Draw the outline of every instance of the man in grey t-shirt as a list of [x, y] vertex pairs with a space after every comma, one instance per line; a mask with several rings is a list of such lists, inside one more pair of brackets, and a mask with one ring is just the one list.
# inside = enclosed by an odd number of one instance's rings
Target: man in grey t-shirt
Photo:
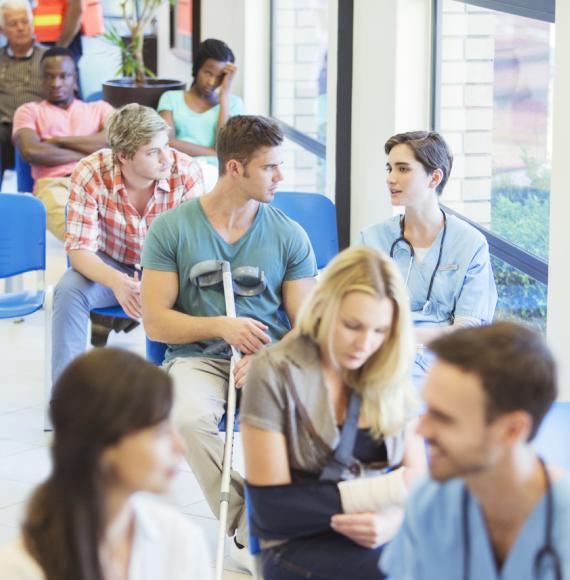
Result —
[[[218, 516], [220, 479], [223, 450], [217, 426], [224, 412], [230, 360], [223, 353], [213, 354], [212, 344], [222, 341], [237, 348], [245, 355], [235, 368], [236, 388], [244, 386], [251, 355], [266, 345], [279, 339], [289, 330], [303, 299], [313, 288], [317, 271], [315, 258], [307, 236], [300, 226], [269, 205], [282, 178], [280, 146], [283, 140], [282, 132], [275, 123], [260, 116], [234, 116], [219, 130], [216, 144], [220, 170], [220, 179], [210, 194], [187, 203], [158, 217], [152, 225], [145, 242], [142, 261], [144, 270], [142, 282], [143, 319], [146, 332], [151, 339], [168, 343], [166, 368], [175, 380], [176, 397], [174, 416], [188, 447], [187, 458], [213, 512]], [[197, 288], [190, 280], [190, 271], [195, 264], [208, 260], [227, 260], [234, 270], [241, 266], [254, 266], [263, 271], [267, 282], [265, 290], [258, 296], [236, 296], [237, 319], [226, 317], [223, 294], [219, 288]], [[242, 478], [233, 472], [227, 534], [234, 535], [237, 547], [247, 544]], [[282, 306], [288, 319], [283, 319]]]

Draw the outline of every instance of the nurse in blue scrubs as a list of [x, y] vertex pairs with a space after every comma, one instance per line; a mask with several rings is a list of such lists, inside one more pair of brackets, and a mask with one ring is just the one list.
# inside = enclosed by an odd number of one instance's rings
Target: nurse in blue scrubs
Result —
[[491, 323], [496, 305], [497, 295], [487, 241], [481, 233], [463, 220], [447, 213], [440, 207], [439, 198], [448, 180], [452, 167], [453, 157], [444, 139], [436, 132], [418, 131], [394, 135], [385, 143], [387, 184], [393, 206], [403, 206], [405, 213], [370, 227], [362, 232], [362, 242], [388, 254], [395, 260], [405, 280], [409, 293], [417, 344], [417, 353], [414, 366], [414, 382], [419, 387], [431, 362], [431, 357], [423, 345], [431, 340], [458, 327], [474, 326]]

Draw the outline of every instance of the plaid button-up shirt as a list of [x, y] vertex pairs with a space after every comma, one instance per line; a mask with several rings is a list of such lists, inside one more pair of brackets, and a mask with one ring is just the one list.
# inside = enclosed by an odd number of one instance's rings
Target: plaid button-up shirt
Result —
[[81, 249], [94, 252], [102, 251], [120, 263], [131, 265], [140, 263], [143, 243], [152, 222], [158, 214], [179, 205], [184, 201], [202, 195], [204, 191], [202, 172], [198, 163], [185, 154], [172, 149], [173, 159], [169, 177], [157, 180], [154, 193], [141, 216], [130, 202], [120, 169], [110, 149], [102, 149], [90, 155], [79, 162], [72, 173], [70, 194], [67, 210], [65, 241], [65, 251]]

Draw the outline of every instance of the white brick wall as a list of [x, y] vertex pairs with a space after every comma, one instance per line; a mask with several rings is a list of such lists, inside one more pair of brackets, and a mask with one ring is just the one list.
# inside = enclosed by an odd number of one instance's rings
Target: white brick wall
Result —
[[494, 79], [493, 61], [466, 61], [466, 77], [468, 82], [473, 83], [492, 83]]
[[491, 178], [471, 178], [463, 180], [463, 199], [466, 201], [488, 201], [489, 193], [491, 186]]
[[489, 107], [490, 108], [467, 108], [466, 113], [466, 130], [485, 130], [492, 131], [493, 127], [493, 109]]
[[467, 65], [464, 60], [458, 61], [448, 61], [443, 58], [441, 71], [442, 81], [445, 84], [465, 84], [467, 79]]
[[449, 132], [445, 134], [446, 141], [451, 149], [455, 157], [462, 154], [464, 149], [463, 142], [463, 132]]
[[460, 179], [464, 178], [465, 174], [465, 163], [466, 159], [464, 155], [460, 154], [455, 154], [454, 157], [452, 172], [452, 176], [455, 178]]
[[295, 54], [295, 58], [296, 62], [303, 63], [319, 63], [320, 57], [320, 47], [315, 45], [302, 45], [296, 47]]
[[463, 85], [460, 84], [456, 85], [446, 84], [441, 87], [441, 106], [445, 108], [458, 107], [462, 107], [464, 104], [464, 93], [465, 89]]
[[486, 107], [493, 108], [493, 86], [484, 84], [468, 84], [465, 88], [465, 107]]
[[293, 63], [295, 60], [295, 50], [294, 46], [288, 45], [282, 45], [276, 47], [275, 52], [275, 62], [280, 63]]
[[295, 83], [295, 99], [306, 98], [314, 98], [318, 97], [318, 85], [315, 81], [308, 82], [304, 82], [300, 81]]
[[494, 39], [490, 37], [481, 37], [471, 38], [467, 37], [465, 41], [465, 58], [468, 60], [492, 60], [494, 57]]
[[[279, 0], [275, 16], [275, 28], [276, 42], [273, 72], [274, 76], [273, 95], [274, 113], [280, 120], [313, 137], [317, 137], [318, 129], [318, 114], [322, 115], [323, 99], [319, 97], [319, 79], [324, 56], [323, 40], [326, 42], [326, 12], [328, 5], [327, 0]], [[284, 149], [286, 153], [284, 166], [285, 180], [280, 189], [292, 189], [310, 191], [325, 191], [325, 172], [320, 161], [317, 157], [287, 140]]]
[[494, 28], [494, 15], [487, 13], [469, 13], [467, 30], [469, 35], [492, 35]]
[[446, 14], [442, 24], [442, 30], [444, 37], [449, 36], [464, 36], [467, 32], [467, 18], [466, 14], [448, 12], [446, 6]]
[[440, 199], [446, 205], [452, 202], [462, 201], [462, 192], [463, 180], [455, 178], [450, 178], [448, 182]]
[[479, 154], [492, 152], [492, 133], [489, 131], [469, 131], [465, 133], [463, 142], [465, 153], [470, 154]]
[[441, 110], [441, 128], [444, 133], [460, 131], [464, 131], [466, 128], [466, 110], [463, 108], [447, 108]]
[[[278, 24], [279, 30], [283, 31], [284, 28], [294, 28], [295, 24], [295, 10], [277, 10], [275, 14], [275, 20]], [[278, 37], [282, 37], [282, 34], [278, 34]]]
[[487, 11], [457, 2], [446, 0], [443, 7], [441, 88], [440, 86], [441, 106], [440, 115], [442, 131], [455, 155], [452, 176], [441, 200], [479, 223], [488, 224], [490, 220], [492, 157], [494, 54], [494, 17]]
[[295, 114], [295, 101], [291, 99], [275, 99], [275, 113], [280, 119], [284, 116], [291, 116]]
[[474, 177], [491, 177], [492, 173], [492, 158], [488, 153], [483, 155], [469, 155], [465, 157], [465, 176], [469, 178]]
[[460, 37], [444, 37], [442, 40], [442, 52], [445, 56], [446, 60], [450, 61], [454, 60], [458, 60], [462, 61], [465, 57], [465, 43], [464, 38]]

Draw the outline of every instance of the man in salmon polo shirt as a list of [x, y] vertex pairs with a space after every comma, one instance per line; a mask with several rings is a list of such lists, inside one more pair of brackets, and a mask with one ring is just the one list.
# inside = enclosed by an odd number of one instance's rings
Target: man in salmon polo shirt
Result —
[[31, 164], [34, 181], [34, 194], [44, 203], [47, 213], [47, 227], [57, 238], [63, 241], [65, 228], [65, 206], [69, 196], [70, 176], [77, 162], [84, 157], [106, 146], [104, 131], [104, 121], [114, 109], [108, 103], [101, 101], [86, 103], [74, 97], [77, 80], [77, 70], [73, 55], [66, 47], [52, 47], [45, 52], [40, 62], [44, 99], [39, 102], [30, 102], [20, 106], [15, 113], [13, 123], [13, 141], [24, 159]]

